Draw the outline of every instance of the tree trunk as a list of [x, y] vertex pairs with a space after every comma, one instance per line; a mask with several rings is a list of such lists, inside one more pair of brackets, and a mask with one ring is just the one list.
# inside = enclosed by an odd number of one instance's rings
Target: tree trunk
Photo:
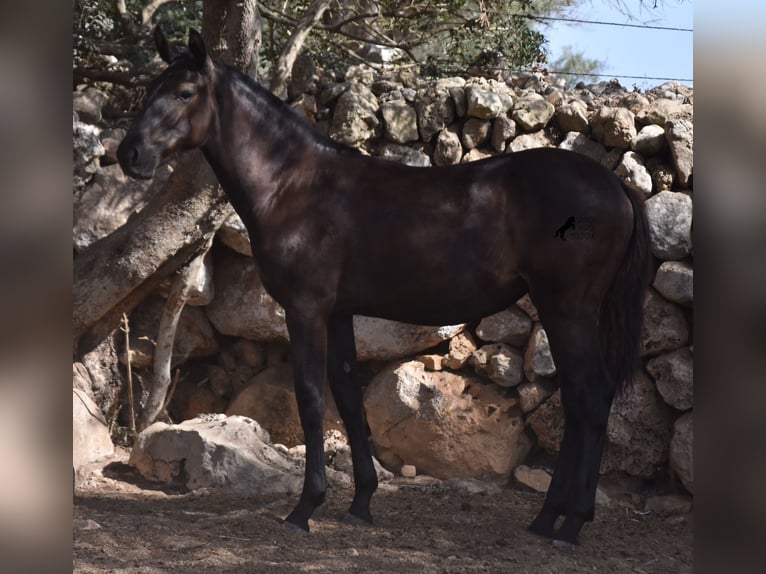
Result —
[[[233, 212], [201, 152], [196, 150], [182, 156], [164, 189], [144, 209], [118, 230], [92, 245], [75, 259], [73, 266], [73, 350], [75, 358], [93, 348], [118, 326], [122, 313], [128, 313], [158, 286], [161, 280], [171, 275], [197, 255], [221, 225]], [[203, 34], [212, 54], [246, 72], [250, 63], [254, 35], [257, 27], [254, 23], [257, 13], [255, 0], [205, 0], [203, 14]]]

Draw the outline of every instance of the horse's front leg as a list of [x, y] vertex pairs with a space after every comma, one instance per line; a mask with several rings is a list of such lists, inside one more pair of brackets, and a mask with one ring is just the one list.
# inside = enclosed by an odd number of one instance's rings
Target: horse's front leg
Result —
[[325, 397], [327, 366], [327, 321], [321, 313], [286, 310], [286, 320], [291, 342], [296, 397], [306, 446], [306, 458], [304, 484], [298, 504], [286, 519], [287, 524], [308, 532], [309, 528], [308, 521], [316, 508], [324, 502], [327, 488], [325, 469], [323, 437], [323, 421], [326, 408]]
[[370, 511], [370, 502], [378, 484], [377, 476], [372, 459], [371, 449], [367, 434], [367, 426], [363, 406], [361, 388], [355, 379], [356, 353], [352, 315], [334, 316], [330, 319], [328, 330], [328, 377], [335, 402], [348, 434], [351, 449], [355, 487], [355, 494], [347, 516], [353, 521], [361, 521], [365, 523], [373, 523]]

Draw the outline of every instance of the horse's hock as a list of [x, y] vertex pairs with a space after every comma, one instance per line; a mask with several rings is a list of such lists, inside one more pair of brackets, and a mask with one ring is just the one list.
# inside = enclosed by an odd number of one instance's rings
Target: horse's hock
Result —
[[[504, 82], [480, 78], [428, 80], [409, 75], [376, 78], [369, 86], [358, 83], [370, 74], [349, 74], [347, 83], [317, 82], [300, 100], [312, 99], [320, 105], [302, 108], [319, 130], [369, 153], [418, 164], [445, 165], [542, 146], [567, 148], [590, 156], [611, 169], [646, 198], [656, 275], [645, 303], [642, 368], [637, 386], [612, 407], [603, 469], [648, 478], [671, 469], [688, 492], [693, 490], [691, 455], [693, 389], [691, 324], [693, 299], [692, 205], [693, 201], [693, 90], [671, 81], [645, 93], [631, 92], [610, 81], [569, 90], [536, 75], [517, 75]], [[397, 472], [403, 464], [440, 478], [510, 474], [537, 447], [556, 450], [563, 423], [553, 361], [534, 308], [528, 299], [475, 325], [423, 329], [376, 320], [358, 319], [365, 334], [359, 342], [367, 409], [374, 446], [381, 459]], [[231, 224], [219, 233], [210, 270], [214, 292], [210, 303], [184, 312], [195, 317], [179, 324], [212, 334], [212, 339], [178, 336], [187, 343], [173, 355], [180, 377], [194, 382], [182, 388], [203, 388], [213, 399], [185, 405], [229, 405], [266, 368], [274, 369], [288, 356], [282, 311], [261, 288], [252, 260], [237, 253], [248, 253], [248, 239], [241, 224]], [[123, 224], [137, 207], [145, 204], [154, 186], [137, 187], [131, 179], [105, 176], [114, 160], [93, 138], [108, 139], [110, 124], [91, 108], [105, 103], [84, 92], [78, 96], [74, 132], [76, 160], [76, 191], [74, 213], [78, 251]], [[130, 317], [136, 319], [130, 338], [156, 340], [157, 333], [141, 326], [141, 305]], [[575, 225], [562, 239], [586, 241]], [[239, 350], [256, 346], [260, 359], [249, 359]], [[97, 407], [113, 415], [112, 401], [101, 400]], [[435, 357], [426, 363], [415, 358], [424, 351]], [[144, 343], [145, 361], [150, 364], [152, 346]], [[114, 203], [130, 189], [131, 202]], [[197, 415], [192, 406], [182, 412], [185, 419]], [[286, 434], [273, 422], [272, 435]], [[94, 386], [91, 396], [107, 396]], [[91, 372], [86, 387], [98, 378]], [[93, 354], [84, 363], [98, 363]], [[102, 193], [88, 193], [96, 185]], [[112, 219], [92, 222], [95, 216]]]

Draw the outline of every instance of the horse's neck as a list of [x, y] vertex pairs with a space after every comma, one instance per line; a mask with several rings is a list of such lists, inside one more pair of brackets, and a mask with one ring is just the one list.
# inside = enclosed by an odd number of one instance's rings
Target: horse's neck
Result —
[[236, 210], [243, 216], [251, 217], [266, 210], [280, 193], [281, 182], [290, 179], [286, 173], [306, 161], [307, 152], [318, 153], [310, 132], [298, 124], [283, 105], [249, 85], [247, 81], [230, 72], [226, 74], [222, 72], [223, 76], [216, 91], [217, 116], [206, 143], [202, 149]]

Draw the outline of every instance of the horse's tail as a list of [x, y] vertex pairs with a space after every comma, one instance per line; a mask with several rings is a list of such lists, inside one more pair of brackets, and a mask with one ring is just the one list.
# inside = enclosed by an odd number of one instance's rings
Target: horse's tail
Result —
[[602, 346], [608, 369], [621, 392], [632, 383], [633, 375], [639, 364], [643, 318], [643, 304], [651, 274], [650, 264], [651, 256], [648, 221], [643, 201], [634, 191], [623, 184], [623, 188], [633, 208], [633, 231], [622, 263], [606, 295], [600, 314], [600, 331]]

